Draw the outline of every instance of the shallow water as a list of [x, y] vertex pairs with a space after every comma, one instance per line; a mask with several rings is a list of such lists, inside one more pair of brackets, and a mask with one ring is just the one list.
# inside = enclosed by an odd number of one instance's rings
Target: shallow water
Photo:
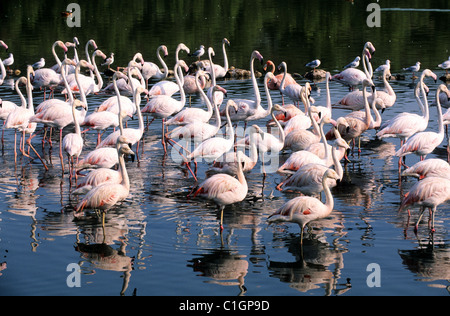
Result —
[[[41, 131], [32, 142], [49, 164], [49, 171], [45, 171], [38, 159], [32, 160], [20, 155], [15, 165], [13, 149], [14, 132], [7, 130], [0, 160], [0, 259], [7, 267], [0, 272], [0, 295], [134, 295], [201, 296], [244, 295], [249, 296], [344, 295], [447, 295], [449, 283], [449, 205], [440, 205], [435, 220], [436, 232], [430, 237], [427, 214], [416, 236], [412, 230], [418, 213], [414, 208], [409, 224], [407, 213], [397, 213], [401, 198], [417, 180], [408, 178], [399, 178], [397, 160], [393, 155], [400, 142], [396, 139], [375, 140], [373, 130], [364, 134], [360, 155], [355, 151], [350, 157], [351, 162], [344, 165], [344, 182], [332, 190], [335, 202], [334, 211], [328, 218], [313, 223], [300, 248], [300, 228], [293, 224], [267, 225], [267, 216], [297, 194], [275, 190], [284, 177], [276, 173], [270, 173], [264, 178], [261, 172], [261, 161], [247, 176], [249, 192], [245, 201], [226, 208], [224, 215], [224, 232], [219, 231], [219, 214], [214, 204], [186, 197], [197, 183], [183, 167], [169, 155], [165, 156], [160, 142], [161, 124], [157, 119], [145, 134], [139, 153], [139, 162], [126, 161], [131, 183], [131, 194], [123, 204], [107, 212], [105, 228], [95, 212], [88, 211], [82, 216], [74, 216], [73, 209], [78, 201], [69, 194], [72, 190], [67, 173], [62, 177], [56, 135], [53, 150], [41, 146]], [[248, 68], [248, 52], [256, 47], [266, 59], [282, 60], [284, 51], [287, 59], [293, 60], [292, 73], [307, 71], [301, 65], [310, 60], [309, 56], [296, 57], [293, 47], [282, 50], [271, 41], [282, 37], [280, 33], [263, 35], [271, 44], [253, 46], [241, 43], [242, 39], [226, 35], [232, 43], [229, 54], [237, 67]], [[376, 66], [388, 58], [397, 61], [392, 73], [400, 72], [399, 60], [405, 68], [423, 56], [423, 66], [432, 69], [439, 77], [445, 73], [435, 66], [447, 58], [448, 51], [427, 55], [428, 49], [406, 38], [417, 50], [413, 52], [409, 49], [401, 56], [395, 47], [391, 55], [387, 43], [376, 33], [370, 39], [378, 50], [372, 62]], [[404, 111], [419, 112], [414, 96], [410, 74], [406, 73], [406, 79], [390, 81], [397, 95], [397, 103], [382, 114], [384, 121]], [[340, 64], [345, 64], [358, 54], [370, 34], [383, 31], [383, 24], [379, 30], [365, 28], [363, 34], [356, 35], [348, 49], [324, 53], [324, 60], [332, 60], [331, 72], [337, 72]], [[228, 97], [251, 97], [251, 82], [247, 80], [218, 81], [228, 92]], [[119, 53], [124, 51], [123, 44], [99, 36], [100, 47], [106, 54], [118, 47], [118, 65], [123, 65], [129, 56]], [[318, 82], [311, 93], [317, 105], [326, 103], [325, 82]], [[81, 267], [80, 287], [69, 287], [72, 270], [66, 268], [73, 262]], [[332, 82], [330, 86], [332, 102], [337, 101], [349, 92], [342, 84]], [[7, 80], [0, 88], [0, 98], [20, 102]], [[216, 46], [208, 37], [190, 34], [188, 45], [193, 49], [201, 41]], [[87, 132], [83, 156], [95, 146], [96, 132]], [[104, 95], [89, 95], [88, 101], [90, 112], [108, 96]], [[378, 264], [381, 283], [371, 288], [372, 264]], [[446, 139], [429, 158], [436, 157], [447, 159]], [[430, 91], [428, 101], [433, 102], [438, 83], [425, 79]], [[436, 107], [431, 107], [429, 130], [436, 130]], [[197, 173], [199, 182], [205, 178], [206, 163], [199, 163]], [[236, 4], [233, 16], [237, 17], [248, 8]], [[39, 104], [43, 99], [43, 92], [34, 91], [34, 103]], [[184, 40], [175, 35], [169, 39], [171, 47]], [[192, 106], [203, 106], [198, 96], [192, 96]], [[274, 103], [282, 103], [279, 93], [271, 92]], [[37, 54], [24, 61], [17, 57], [19, 65], [36, 60]], [[92, 26], [83, 25], [79, 32], [88, 35]], [[418, 157], [408, 156], [406, 160], [409, 166], [418, 161]], [[65, 30], [64, 39], [69, 41], [75, 30]], [[348, 113], [343, 110], [333, 110], [333, 118]], [[267, 31], [272, 19], [267, 17], [262, 23]], [[449, 40], [439, 33], [439, 48], [445, 47], [440, 41]], [[22, 35], [14, 45], [25, 44], [26, 40]], [[286, 152], [280, 155], [280, 164], [290, 155]], [[137, 37], [151, 33], [144, 27]], [[262, 79], [258, 79], [265, 107]], [[158, 41], [154, 40], [149, 46], [154, 52]], [[211, 35], [212, 39], [222, 38], [224, 33]], [[264, 127], [267, 119], [254, 122]], [[379, 87], [383, 83], [376, 76], [375, 82]], [[1, 38], [8, 43], [8, 38], [2, 31]], [[197, 7], [191, 10], [193, 17], [198, 13]], [[137, 128], [137, 119], [128, 122]], [[274, 15], [283, 13], [270, 7]], [[95, 16], [96, 12], [92, 7], [89, 13]], [[384, 16], [382, 22], [389, 23]]]

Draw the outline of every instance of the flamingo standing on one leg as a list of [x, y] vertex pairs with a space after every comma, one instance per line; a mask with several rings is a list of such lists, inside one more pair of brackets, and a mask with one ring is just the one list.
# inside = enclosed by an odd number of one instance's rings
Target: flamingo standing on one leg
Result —
[[340, 180], [340, 176], [332, 169], [328, 169], [324, 174], [322, 180], [322, 184], [326, 199], [325, 203], [314, 197], [304, 196], [297, 197], [291, 200], [286, 203], [268, 218], [268, 223], [289, 222], [296, 223], [300, 226], [301, 232], [301, 245], [303, 242], [303, 232], [305, 227], [309, 222], [323, 218], [324, 218], [330, 215], [334, 206], [334, 200], [329, 187], [328, 179]]
[[198, 189], [194, 192], [194, 197], [200, 197], [212, 200], [217, 204], [220, 210], [220, 230], [223, 231], [223, 212], [226, 205], [228, 205], [243, 201], [247, 195], [248, 187], [243, 171], [241, 163], [244, 161], [243, 152], [239, 151], [237, 154], [238, 164], [237, 178], [234, 177], [227, 174], [216, 174], [207, 179], [199, 185]]

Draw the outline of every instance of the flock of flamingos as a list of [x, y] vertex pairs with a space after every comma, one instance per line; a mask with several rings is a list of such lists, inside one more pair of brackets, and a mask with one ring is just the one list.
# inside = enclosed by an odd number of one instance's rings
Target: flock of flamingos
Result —
[[[15, 80], [15, 89], [20, 97], [22, 105], [1, 99], [0, 114], [5, 129], [15, 129], [14, 155], [17, 160], [17, 134], [21, 138], [18, 149], [22, 155], [31, 158], [35, 155], [48, 171], [48, 167], [32, 144], [38, 127], [46, 130], [41, 142], [52, 143], [51, 132], [59, 129], [59, 152], [63, 176], [65, 172], [64, 154], [68, 160], [70, 181], [75, 181], [76, 185], [72, 194], [82, 195], [74, 213], [90, 209], [106, 211], [127, 198], [130, 192], [130, 180], [127, 173], [125, 157], [138, 155], [140, 141], [146, 130], [144, 117], [162, 121], [161, 140], [165, 154], [169, 145], [178, 150], [186, 167], [196, 180], [196, 171], [190, 166], [202, 158], [211, 162], [206, 179], [191, 191], [188, 195], [214, 201], [220, 209], [220, 230], [225, 206], [243, 201], [247, 195], [248, 189], [245, 174], [253, 169], [261, 155], [290, 150], [292, 155], [276, 170], [286, 176], [276, 189], [297, 191], [300, 195], [288, 201], [268, 218], [268, 223], [287, 222], [297, 223], [300, 227], [302, 239], [306, 223], [329, 216], [333, 209], [333, 198], [330, 189], [338, 184], [343, 175], [341, 162], [350, 150], [359, 150], [359, 137], [369, 129], [376, 129], [378, 138], [400, 138], [401, 146], [395, 154], [399, 159], [399, 174], [420, 178], [404, 197], [400, 209], [420, 206], [419, 217], [415, 226], [416, 231], [425, 210], [429, 208], [432, 221], [431, 232], [434, 232], [434, 217], [437, 207], [450, 198], [450, 167], [447, 160], [424, 158], [444, 141], [445, 125], [450, 122], [450, 110], [442, 114], [442, 106], [448, 106], [450, 94], [445, 84], [439, 85], [435, 94], [438, 117], [438, 125], [435, 131], [427, 130], [429, 118], [428, 87], [423, 80], [427, 77], [437, 80], [436, 74], [427, 68], [420, 73], [420, 62], [406, 70], [418, 75], [415, 97], [422, 114], [404, 112], [385, 122], [381, 122], [381, 112], [395, 105], [396, 95], [386, 79], [390, 76], [389, 61], [374, 71], [383, 73], [384, 89], [376, 89], [372, 79], [374, 73], [370, 60], [376, 48], [368, 41], [364, 46], [361, 55], [337, 74], [326, 73], [327, 105], [316, 105], [310, 95], [311, 87], [308, 82], [302, 86], [289, 74], [285, 61], [277, 67], [269, 61], [265, 64], [264, 89], [267, 96], [267, 108], [263, 107], [254, 67], [255, 60], [263, 63], [263, 56], [256, 50], [250, 55], [250, 71], [254, 92], [254, 99], [241, 99], [229, 98], [225, 89], [216, 83], [216, 79], [225, 78], [229, 69], [226, 48], [231, 43], [225, 38], [222, 44], [225, 66], [213, 63], [214, 49], [202, 47], [193, 53], [185, 44], [179, 44], [175, 53], [176, 59], [173, 71], [175, 81], [168, 79], [169, 70], [161, 55], [168, 56], [167, 46], [162, 45], [156, 50], [161, 67], [145, 60], [138, 52], [123, 70], [113, 70], [114, 54], [108, 57], [97, 46], [93, 39], [85, 45], [86, 60], [78, 58], [77, 48], [80, 42], [75, 38], [73, 42], [56, 41], [51, 48], [57, 65], [45, 69], [45, 59], [27, 67], [26, 75]], [[276, 126], [277, 133], [268, 133], [256, 124], [250, 125], [248, 137], [236, 140], [235, 126], [240, 122], [249, 123], [266, 118], [269, 125]], [[336, 104], [331, 105], [329, 81], [337, 81], [349, 87], [349, 93]], [[87, 95], [108, 91], [112, 94], [96, 110], [88, 111]], [[83, 152], [83, 133], [87, 128], [98, 132], [96, 149], [89, 152]], [[100, 58], [102, 64], [112, 77], [112, 83], [105, 86], [95, 59]], [[34, 107], [32, 89], [44, 89], [44, 101]], [[0, 85], [7, 75], [6, 70], [14, 61], [11, 55], [0, 63], [2, 75]], [[195, 93], [200, 94], [206, 108], [190, 106], [190, 96]], [[269, 90], [279, 90], [284, 104], [272, 104]], [[421, 157], [420, 162], [407, 168], [404, 156], [415, 154]], [[348, 115], [337, 118], [332, 116], [332, 108], [351, 109]], [[198, 60], [189, 66], [178, 54], [183, 51], [190, 57]], [[127, 127], [127, 119], [137, 117], [139, 121], [138, 128]], [[308, 64], [316, 72], [321, 61], [316, 60]], [[74, 59], [66, 58], [70, 47], [74, 48]], [[444, 69], [450, 68], [450, 59], [438, 66]], [[63, 136], [63, 129], [74, 126], [74, 131]], [[61, 61], [56, 53], [58, 47], [66, 57]], [[186, 148], [190, 140], [196, 145], [191, 151]], [[1, 45], [8, 51], [8, 45], [0, 40]], [[26, 97], [19, 89], [25, 85]], [[325, 124], [332, 129], [324, 133]], [[53, 97], [56, 91], [64, 96]], [[325, 202], [320, 198], [323, 191], [325, 196]], [[357, 69], [361, 61], [363, 71]]]

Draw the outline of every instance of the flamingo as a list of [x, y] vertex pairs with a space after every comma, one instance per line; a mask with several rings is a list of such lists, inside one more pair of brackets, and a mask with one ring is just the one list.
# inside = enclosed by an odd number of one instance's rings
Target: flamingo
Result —
[[147, 113], [155, 118], [162, 118], [162, 142], [164, 149], [165, 154], [167, 152], [165, 143], [166, 142], [165, 129], [165, 120], [170, 116], [174, 114], [179, 112], [185, 106], [186, 100], [185, 94], [182, 86], [182, 82], [180, 78], [182, 77], [182, 72], [181, 67], [187, 67], [186, 63], [182, 60], [179, 60], [175, 67], [174, 72], [177, 84], [179, 85], [180, 93], [180, 100], [178, 100], [166, 95], [159, 95], [153, 96], [140, 112]]
[[0, 85], [2, 85], [7, 74], [6, 75], [6, 70], [4, 65], [1, 59], [0, 60], [0, 68], [1, 72]]
[[77, 116], [75, 111], [77, 107], [83, 107], [85, 110], [87, 107], [83, 102], [79, 100], [75, 100], [72, 105], [72, 111], [73, 119], [75, 127], [75, 133], [70, 133], [64, 136], [63, 141], [63, 150], [67, 153], [68, 159], [70, 179], [72, 179], [72, 175], [74, 168], [74, 159], [75, 157], [78, 164], [78, 159], [83, 149], [84, 142], [81, 133], [80, 126], [78, 122]]
[[[430, 208], [432, 220], [431, 228], [431, 232], [435, 232], [434, 223], [434, 218], [437, 207], [450, 199], [450, 179], [439, 177], [430, 176], [416, 183], [407, 193], [401, 204], [399, 211], [401, 211], [408, 207], [416, 206], [416, 205], [420, 207], [419, 217], [415, 225], [414, 230], [417, 234], [419, 224], [426, 208]], [[408, 215], [410, 212], [408, 208]]]
[[[251, 79], [255, 96], [255, 99], [249, 100], [251, 99], [233, 99], [234, 103], [236, 104], [238, 108], [235, 113], [233, 113], [230, 117], [233, 122], [243, 121], [253, 114], [256, 109], [260, 106], [261, 102], [261, 98], [258, 85], [255, 74], [254, 69], [254, 62], [257, 58], [263, 64], [263, 56], [256, 50], [254, 50], [251, 55], [250, 63]], [[227, 113], [222, 113], [222, 118], [225, 114]]]
[[321, 139], [320, 133], [319, 126], [317, 122], [313, 117], [313, 113], [318, 114], [319, 110], [314, 106], [310, 106], [308, 113], [313, 127], [313, 131], [306, 129], [300, 129], [294, 130], [286, 135], [284, 145], [284, 149], [290, 149], [294, 152], [304, 150], [310, 146], [310, 145], [315, 143], [319, 143]]
[[[279, 74], [275, 76], [275, 79], [271, 80], [269, 80], [268, 84], [268, 88], [271, 90], [279, 90], [284, 74]], [[268, 60], [265, 65], [264, 68], [265, 71], [275, 73], [276, 68], [274, 63], [270, 60]], [[291, 74], [287, 73], [286, 75], [285, 84], [286, 86], [291, 84], [295, 84], [297, 83]], [[284, 106], [284, 96], [280, 91], [280, 93], [282, 97], [282, 103]], [[271, 67], [271, 69], [268, 68]]]
[[223, 231], [223, 213], [225, 206], [243, 201], [247, 195], [248, 187], [242, 168], [243, 154], [240, 150], [237, 154], [238, 164], [237, 178], [234, 177], [227, 174], [216, 174], [202, 182], [194, 193], [194, 197], [199, 197], [214, 201], [217, 204], [221, 214], [220, 217], [220, 231]]
[[[109, 108], [109, 111], [103, 111], [97, 110], [90, 114], [86, 116], [84, 120], [80, 125], [85, 126], [89, 129], [97, 130], [97, 147], [101, 141], [101, 131], [103, 131], [110, 127], [114, 127], [115, 128], [119, 126], [119, 112]], [[129, 117], [131, 118], [133, 115], [131, 111], [122, 110], [121, 114], [122, 118]], [[121, 109], [123, 105], [123, 98], [129, 101], [131, 99], [118, 95], [116, 104], [121, 101]], [[122, 75], [120, 72], [115, 72], [113, 76], [113, 82], [116, 82], [117, 78]], [[115, 96], [111, 98], [116, 98]], [[112, 105], [112, 99], [111, 102]]]
[[105, 211], [106, 211], [125, 199], [129, 196], [130, 188], [130, 182], [125, 163], [124, 156], [125, 154], [134, 155], [134, 153], [124, 141], [117, 141], [117, 150], [122, 180], [120, 183], [105, 183], [90, 190], [78, 204], [75, 211], [76, 213], [80, 213], [85, 209], [91, 209], [102, 210], [103, 216], [102, 224], [104, 224]]
[[[328, 170], [329, 167], [319, 164], [310, 163], [302, 166], [290, 177], [279, 185], [276, 189], [283, 190], [291, 190], [298, 191], [306, 195], [313, 196], [319, 194], [323, 190], [322, 181], [324, 173]], [[343, 176], [343, 168], [340, 162], [340, 157], [337, 156], [338, 147], [342, 144], [338, 144], [341, 140], [337, 139], [336, 142], [336, 146], [333, 146], [331, 150], [334, 168], [339, 176], [339, 179], [327, 179], [328, 185], [331, 188], [335, 187], [342, 178]], [[342, 145], [345, 146], [349, 149], [349, 145]]]
[[275, 212], [268, 217], [269, 224], [273, 223], [288, 222], [296, 223], [300, 226], [301, 232], [301, 246], [303, 243], [303, 232], [305, 227], [309, 222], [323, 218], [324, 218], [330, 215], [334, 206], [334, 200], [328, 184], [327, 179], [339, 180], [340, 178], [336, 171], [329, 169], [324, 174], [322, 180], [322, 184], [326, 199], [325, 203], [316, 198], [308, 196], [303, 196], [297, 197], [287, 202]]
[[[166, 95], [171, 96], [180, 90], [179, 86], [176, 82], [165, 80], [158, 82], [152, 86], [152, 87], [149, 91], [149, 97], [162, 94]], [[176, 58], [175, 65], [178, 63], [179, 59], [179, 52], [183, 50], [184, 52], [185, 50], [188, 54], [190, 51], [189, 49], [185, 44], [181, 43], [177, 46], [175, 56], [176, 54]], [[188, 72], [188, 67], [186, 64], [185, 68], [185, 72]]]
[[[7, 118], [9, 114], [17, 108], [17, 105], [13, 102], [5, 100], [0, 99], [0, 119], [3, 120], [3, 128], [5, 124]], [[6, 70], [0, 58], [0, 67], [2, 76], [0, 80], [0, 85], [2, 84], [4, 79], [6, 76]], [[2, 130], [2, 144], [3, 146], [4, 138], [4, 128]], [[19, 92], [18, 88], [15, 90]]]
[[[339, 124], [338, 129], [343, 139], [349, 142], [353, 140], [353, 144], [355, 141], [355, 139], [360, 137], [362, 133], [363, 133], [369, 129], [373, 123], [373, 118], [371, 114], [371, 110], [367, 98], [366, 87], [374, 87], [372, 80], [367, 78], [362, 81], [363, 89], [363, 95], [365, 102], [365, 116], [361, 117], [349, 115], [345, 116], [344, 118], [348, 125], [343, 125]], [[360, 151], [360, 146], [358, 146], [358, 151]], [[327, 138], [331, 139], [333, 138], [328, 136]]]
[[226, 114], [227, 126], [230, 131], [230, 135], [226, 138], [218, 136], [208, 139], [204, 141], [200, 144], [190, 153], [186, 156], [186, 160], [185, 164], [188, 165], [188, 162], [198, 157], [209, 158], [215, 160], [220, 157], [225, 153], [229, 151], [233, 147], [234, 141], [234, 137], [235, 133], [232, 125], [229, 113], [229, 108], [234, 107], [237, 111], [237, 104], [232, 100], [228, 100], [226, 107]]
[[[119, 164], [118, 171], [110, 168], [100, 168], [91, 170], [88, 174], [79, 181], [76, 188], [72, 193], [74, 195], [83, 195], [89, 192], [94, 188], [107, 183], [112, 184], [118, 184], [122, 182], [122, 166], [123, 165]], [[120, 136], [119, 140], [122, 143], [118, 144], [119, 150], [118, 156], [130, 154], [130, 145], [125, 142], [126, 138]]]
[[[425, 69], [422, 73], [420, 79], [415, 88], [415, 97], [417, 102], [422, 110], [422, 115], [406, 112], [401, 113], [380, 126], [380, 130], [377, 132], [376, 136], [380, 138], [393, 137], [400, 138], [400, 146], [413, 135], [418, 132], [424, 131], [427, 128], [429, 119], [429, 112], [428, 103], [425, 90], [424, 89], [424, 78], [427, 76], [432, 77], [435, 81], [437, 77], [430, 69]], [[422, 104], [419, 94], [420, 90], [425, 104]]]
[[[187, 139], [192, 138], [195, 140], [203, 141], [216, 135], [220, 129], [221, 125], [221, 121], [220, 114], [218, 108], [218, 102], [214, 100], [216, 100], [218, 94], [222, 95], [225, 93], [226, 95], [226, 90], [221, 87], [217, 85], [213, 87], [213, 101], [215, 116], [215, 124], [213, 125], [206, 122], [196, 121], [195, 120], [183, 126], [178, 127], [169, 132], [168, 136], [174, 135], [177, 136], [183, 135], [183, 137]], [[203, 98], [207, 104], [207, 107], [211, 107], [210, 99], [206, 96], [202, 89], [200, 92]], [[194, 108], [190, 108], [191, 110]]]
[[[364, 108], [364, 99], [362, 91], [353, 91], [349, 93], [345, 96], [337, 103], [333, 105], [334, 108], [350, 110], [355, 111], [360, 110]], [[384, 89], [377, 92], [376, 97], [383, 100], [384, 107], [389, 108], [395, 104], [396, 100], [396, 94], [392, 87], [386, 79], [389, 73], [390, 75], [390, 70], [386, 68], [383, 73], [383, 77]], [[372, 103], [374, 98], [374, 93], [368, 93], [368, 97], [369, 103]]]
[[361, 84], [362, 80], [373, 77], [371, 72], [372, 68], [370, 62], [367, 64], [370, 66], [367, 66], [365, 56], [367, 55], [370, 61], [371, 55], [375, 52], [375, 48], [371, 42], [366, 42], [363, 48], [362, 54], [361, 58], [363, 62], [363, 71], [355, 68], [350, 68], [346, 69], [339, 73], [332, 76], [330, 80], [335, 80], [349, 86], [352, 91], [353, 87]]
[[444, 138], [444, 130], [442, 114], [441, 106], [439, 100], [439, 95], [441, 91], [447, 93], [448, 91], [447, 87], [443, 84], [438, 87], [436, 97], [438, 117], [438, 133], [429, 131], [425, 131], [421, 132], [415, 134], [406, 141], [403, 145], [395, 154], [395, 156], [400, 157], [413, 153], [420, 156], [420, 160], [424, 160], [429, 153], [433, 152], [436, 147], [441, 144]]
[[168, 69], [167, 65], [161, 56], [161, 52], [163, 52], [165, 59], [168, 55], [168, 51], [167, 46], [163, 45], [161, 45], [157, 48], [156, 53], [157, 59], [158, 59], [160, 63], [163, 67], [163, 73], [160, 69], [157, 64], [156, 64], [152, 62], [144, 62], [144, 64], [142, 70], [142, 74], [146, 82], [146, 87], [148, 87], [148, 80], [152, 78], [159, 80], [166, 79], [168, 75]]
[[228, 58], [226, 50], [226, 45], [230, 46], [230, 41], [226, 38], [225, 37], [222, 41], [222, 49], [224, 61], [224, 66], [223, 66], [216, 64], [210, 63], [210, 65], [206, 67], [205, 66], [205, 71], [215, 75], [212, 76], [213, 80], [214, 79], [222, 78], [225, 77], [228, 71], [229, 67]]
[[279, 70], [283, 70], [284, 72], [283, 78], [280, 84], [279, 90], [283, 95], [288, 96], [298, 107], [300, 100], [301, 102], [301, 95], [302, 87], [299, 83], [294, 83], [287, 85], [286, 84], [287, 70], [287, 66], [286, 62], [282, 62], [279, 66]]
[[[384, 99], [378, 98], [378, 90], [377, 92], [374, 86], [374, 91], [372, 95], [374, 95], [374, 97], [371, 103], [371, 108], [375, 115], [375, 119], [371, 119], [368, 128], [368, 130], [373, 129], [377, 129], [381, 126], [382, 122], [382, 118], [378, 110], [379, 107], [383, 113], [386, 108], [386, 107], [383, 100]], [[345, 116], [348, 118], [349, 117], [358, 118], [362, 120], [366, 119], [366, 115], [367, 115], [365, 111], [360, 110], [358, 111], [354, 111]]]
[[[54, 87], [60, 84], [61, 80], [61, 75], [57, 73], [57, 72], [50, 68], [42, 68], [37, 70], [36, 70], [32, 80], [32, 83], [35, 88], [40, 88], [44, 87], [44, 98], [45, 100], [46, 89], [48, 88], [53, 92]], [[61, 66], [61, 62], [57, 55], [55, 50], [56, 46], [57, 46], [63, 49], [66, 54], [68, 49], [63, 42], [58, 40], [52, 46], [52, 53], [58, 65]]]
[[[232, 150], [223, 155], [222, 157], [218, 158], [208, 170], [207, 172], [208, 174], [215, 173], [226, 173], [232, 175], [236, 175], [238, 171], [238, 164], [237, 153]], [[252, 125], [250, 132], [250, 144], [249, 156], [243, 155], [242, 168], [243, 172], [248, 172], [252, 170], [255, 166], [258, 160], [257, 137], [261, 130], [257, 125]]]
[[[119, 131], [116, 131], [107, 136], [96, 148], [107, 147], [115, 147], [119, 136], [124, 135], [128, 140], [131, 145], [137, 144], [137, 148], [136, 153], [140, 152], [139, 151], [139, 142], [143, 135], [145, 126], [144, 125], [142, 114], [140, 109], [141, 97], [141, 93], [147, 93], [148, 91], [141, 86], [137, 86], [135, 89], [132, 85], [134, 92], [135, 107], [136, 106], [139, 123], [138, 128], [123, 128], [122, 123], [122, 117], [119, 117]], [[120, 113], [120, 116], [122, 116], [120, 97], [120, 93], [117, 88], [116, 83], [114, 86], [117, 94]], [[131, 62], [130, 66], [135, 63]]]
[[[211, 85], [207, 92], [207, 95], [212, 104], [215, 101], [212, 99], [214, 86], [216, 86], [217, 85], [216, 80], [216, 68], [222, 66], [217, 66], [213, 63], [212, 58], [215, 54], [213, 47], [209, 47], [208, 50], [209, 66], [209, 71], [211, 78]], [[219, 109], [222, 103], [223, 103], [224, 95], [223, 93], [216, 93], [215, 96], [217, 103]], [[228, 61], [226, 61], [226, 65], [228, 68]], [[208, 69], [206, 66], [205, 70]]]
[[[59, 151], [62, 168], [63, 173], [64, 171], [64, 167], [62, 151], [62, 130], [67, 126], [73, 123], [72, 109], [71, 105], [73, 102], [73, 98], [67, 82], [64, 69], [66, 64], [70, 64], [74, 65], [74, 62], [67, 59], [65, 59], [61, 67], [61, 74], [69, 93], [69, 98], [72, 98], [69, 103], [63, 102], [64, 103], [58, 102], [47, 103], [48, 105], [30, 118], [30, 122], [38, 123], [42, 123], [45, 125], [58, 128], [60, 132], [60, 146]], [[83, 90], [81, 87], [80, 92], [86, 108], [76, 112], [80, 121], [84, 120], [87, 110], [87, 104]], [[93, 67], [88, 62], [84, 61], [77, 64], [75, 72], [75, 77], [77, 80], [81, 65], [88, 68]]]
[[352, 62], [343, 67], [343, 69], [352, 68], [357, 68], [360, 64], [361, 57], [359, 56], [357, 56]]
[[437, 158], [426, 159], [418, 162], [404, 170], [401, 174], [403, 176], [410, 176], [415, 177], [421, 179], [425, 178], [429, 176], [438, 177], [442, 177], [450, 179], [450, 166], [448, 162], [444, 160]]

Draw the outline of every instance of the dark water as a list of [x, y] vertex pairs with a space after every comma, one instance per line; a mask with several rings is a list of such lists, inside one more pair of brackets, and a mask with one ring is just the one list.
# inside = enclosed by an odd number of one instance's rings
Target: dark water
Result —
[[[225, 209], [223, 234], [218, 229], [219, 215], [214, 205], [186, 197], [196, 183], [179, 163], [164, 155], [160, 141], [160, 122], [156, 121], [145, 134], [139, 162], [127, 162], [131, 183], [131, 194], [123, 204], [107, 213], [105, 228], [94, 211], [75, 218], [72, 210], [77, 201], [68, 194], [72, 189], [67, 174], [62, 177], [57, 148], [41, 150], [39, 133], [32, 142], [51, 165], [47, 173], [39, 161], [19, 156], [18, 164], [14, 164], [13, 131], [6, 129], [4, 146], [0, 160], [0, 260], [7, 267], [0, 272], [0, 295], [132, 295], [134, 291], [138, 295], [277, 295], [448, 295], [450, 263], [449, 254], [449, 205], [441, 205], [436, 215], [436, 233], [430, 238], [426, 215], [417, 236], [412, 232], [418, 210], [413, 210], [410, 224], [406, 213], [398, 213], [401, 197], [417, 180], [398, 178], [397, 160], [393, 155], [399, 144], [398, 139], [375, 140], [373, 130], [364, 134], [361, 154], [355, 153], [345, 167], [345, 184], [332, 190], [336, 205], [330, 217], [312, 224], [301, 251], [299, 229], [295, 224], [268, 226], [266, 220], [269, 215], [296, 194], [274, 190], [283, 177], [273, 172], [262, 178], [260, 162], [247, 176], [249, 191], [246, 200]], [[286, 60], [290, 72], [306, 73], [305, 63], [316, 58], [322, 59], [321, 68], [335, 73], [361, 53], [363, 43], [370, 40], [377, 50], [371, 63], [376, 67], [390, 58], [392, 74], [405, 74], [407, 79], [390, 81], [397, 95], [397, 103], [381, 115], [385, 121], [403, 111], [418, 111], [409, 74], [400, 70], [421, 60], [422, 68], [431, 68], [439, 77], [445, 73], [436, 66], [449, 56], [448, 5], [447, 1], [381, 1], [381, 28], [369, 28], [366, 23], [368, 1], [352, 3], [348, 1], [311, 1], [300, 4], [296, 1], [284, 1], [278, 4], [268, 1], [164, 1], [111, 1], [107, 7], [102, 1], [89, 2], [79, 1], [81, 11], [81, 28], [69, 28], [60, 13], [66, 9], [59, 1], [3, 1], [0, 5], [0, 38], [8, 44], [16, 59], [13, 69], [25, 70], [25, 66], [45, 57], [49, 63], [53, 62], [50, 47], [57, 38], [67, 42], [77, 35], [82, 46], [93, 37], [104, 54], [115, 53], [115, 66], [124, 66], [138, 50], [150, 61], [156, 61], [155, 50], [161, 43], [169, 47], [168, 66], [173, 68], [175, 48], [181, 41], [193, 50], [202, 45], [214, 47], [221, 62], [220, 43], [224, 36], [232, 42], [228, 52], [230, 64], [240, 68], [248, 68], [251, 50], [258, 49], [264, 57], [278, 63]], [[228, 92], [228, 96], [251, 97], [251, 81], [233, 79], [219, 82]], [[15, 76], [10, 76], [0, 88], [0, 98], [19, 102], [18, 95], [10, 89]], [[81, 267], [80, 287], [69, 287], [67, 281], [72, 270], [66, 268], [73, 262]], [[349, 92], [347, 88], [333, 81], [330, 85], [332, 102], [337, 101]], [[312, 92], [317, 104], [326, 104], [325, 83], [320, 81]], [[371, 287], [371, 264], [379, 265], [380, 286]], [[95, 146], [96, 132], [88, 132], [82, 156]], [[447, 137], [430, 157], [447, 158]], [[90, 112], [108, 96], [88, 95]], [[436, 130], [436, 107], [430, 109], [430, 130]], [[430, 89], [429, 102], [433, 101], [438, 83], [426, 81]], [[207, 164], [200, 163], [198, 173], [199, 181], [204, 180]], [[43, 92], [34, 91], [34, 104], [42, 102]], [[202, 105], [198, 96], [192, 96], [193, 107]], [[333, 118], [346, 114], [344, 110], [333, 110]], [[272, 92], [274, 103], [281, 103], [280, 94]], [[407, 156], [408, 165], [419, 160], [416, 156]], [[428, 10], [387, 10], [390, 8], [408, 8]], [[288, 158], [289, 152], [280, 155], [280, 162]], [[255, 122], [261, 126], [266, 124], [265, 119]], [[2, 50], [0, 56], [3, 60], [8, 55]], [[137, 126], [137, 121], [130, 121], [131, 126]], [[261, 78], [258, 83], [263, 94]], [[378, 77], [374, 83], [382, 85]], [[185, 56], [187, 62], [195, 61]]]

